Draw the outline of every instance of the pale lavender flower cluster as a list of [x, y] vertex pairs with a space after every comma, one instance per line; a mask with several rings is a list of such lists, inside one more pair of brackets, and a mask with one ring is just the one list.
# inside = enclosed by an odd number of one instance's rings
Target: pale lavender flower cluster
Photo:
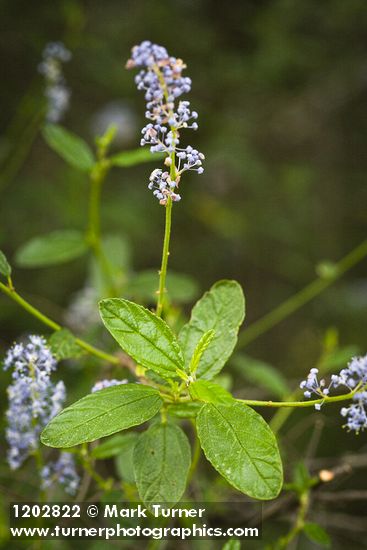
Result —
[[168, 171], [164, 171], [164, 172], [160, 169], [155, 169], [151, 174], [149, 180], [148, 188], [153, 191], [153, 195], [161, 201], [164, 201], [168, 193], [170, 194], [172, 200], [176, 201], [180, 200], [180, 195], [176, 194], [174, 190], [177, 186], [176, 180], [172, 180]]
[[91, 390], [92, 393], [96, 392], [103, 389], [110, 387], [128, 383], [127, 379], [120, 380], [114, 379], [105, 379], [99, 381], [95, 383]]
[[[4, 370], [11, 370], [12, 382], [7, 389], [9, 404], [6, 414], [7, 420], [6, 437], [9, 447], [7, 457], [10, 468], [14, 470], [20, 467], [27, 458], [39, 449], [39, 435], [48, 422], [61, 411], [66, 397], [65, 384], [61, 380], [55, 384], [51, 381], [51, 375], [56, 369], [57, 363], [46, 343], [45, 339], [40, 336], [32, 335], [23, 343], [16, 343], [8, 352], [4, 361]], [[73, 457], [69, 455], [65, 456], [62, 453], [57, 461], [47, 464], [40, 472], [44, 489], [48, 487], [55, 481], [59, 481], [68, 492], [75, 492], [79, 479], [76, 473]]]
[[[170, 174], [161, 170], [153, 170], [148, 186], [162, 205], [166, 205], [169, 198], [173, 201], [179, 201], [181, 197], [176, 191], [180, 181], [181, 175], [184, 171], [193, 170], [201, 174], [204, 170], [202, 166], [204, 155], [190, 146], [180, 149], [180, 131], [187, 128], [195, 130], [199, 127], [197, 123], [198, 113], [191, 110], [189, 101], [176, 100], [183, 94], [191, 91], [191, 79], [181, 75], [186, 66], [181, 59], [170, 56], [165, 48], [144, 40], [140, 45], [133, 47], [131, 57], [127, 63], [127, 68], [142, 67], [135, 79], [138, 89], [145, 91], [145, 97], [147, 104], [146, 118], [151, 121], [143, 128], [142, 133], [141, 146], [149, 144], [151, 152], [162, 152], [168, 154], [165, 163], [170, 169]], [[178, 164], [174, 164], [177, 156]]]
[[[325, 387], [326, 384], [324, 379], [318, 380], [318, 372], [319, 372], [317, 368], [312, 368], [307, 376], [306, 380], [303, 380], [300, 384], [300, 388], [305, 390], [303, 395], [307, 398], [310, 398], [313, 394], [319, 398], [326, 397], [329, 393], [331, 387]], [[320, 411], [321, 405], [320, 404], [316, 404], [315, 408]]]
[[55, 123], [60, 121], [68, 107], [71, 93], [66, 85], [62, 70], [62, 63], [68, 62], [71, 58], [71, 52], [60, 42], [52, 42], [47, 44], [43, 52], [43, 59], [39, 66], [39, 72], [45, 77], [46, 83], [45, 95], [48, 103], [48, 108], [46, 117], [49, 122]]
[[80, 478], [76, 471], [75, 462], [73, 456], [69, 453], [64, 452], [60, 454], [58, 460], [49, 463], [41, 470], [42, 489], [47, 489], [56, 483], [63, 487], [66, 493], [73, 495], [76, 493], [80, 482]]
[[[305, 398], [309, 398], [313, 395], [319, 399], [326, 398], [329, 394], [331, 389], [342, 386], [346, 387], [349, 391], [356, 391], [352, 397], [352, 404], [341, 409], [341, 415], [347, 419], [345, 426], [351, 431], [359, 432], [367, 428], [367, 393], [366, 389], [367, 381], [367, 355], [360, 357], [356, 357], [352, 359], [346, 368], [342, 369], [338, 375], [335, 374], [331, 375], [330, 382], [327, 386], [324, 379], [318, 380], [318, 368], [312, 368], [306, 379], [301, 382], [300, 386], [304, 391]], [[316, 403], [315, 408], [320, 411], [322, 403]], [[360, 392], [355, 390], [361, 389]]]
[[367, 391], [364, 391], [355, 393], [352, 399], [353, 403], [347, 407], [343, 407], [340, 412], [343, 417], [346, 417], [347, 422], [345, 426], [351, 431], [355, 431], [357, 433], [367, 428], [367, 415], [366, 411], [367, 403]]
[[366, 389], [367, 379], [367, 354], [363, 357], [356, 357], [352, 359], [347, 368], [341, 371], [337, 382], [349, 388], [350, 390], [361, 389], [361, 391], [357, 391], [352, 398], [353, 403], [350, 406], [341, 408], [341, 415], [345, 417], [347, 421], [345, 426], [351, 431], [356, 431], [357, 433], [367, 428], [367, 393]]
[[56, 362], [50, 351], [46, 345], [46, 341], [41, 336], [30, 336], [26, 343], [15, 344], [8, 352], [4, 362], [4, 370], [12, 369], [12, 382], [8, 388], [9, 409], [6, 414], [8, 423], [6, 437], [10, 448], [8, 452], [8, 462], [12, 469], [18, 468], [24, 461], [39, 445], [39, 434], [48, 421], [60, 411], [65, 397], [65, 387], [62, 381], [55, 385], [51, 382], [50, 375], [56, 368]]
[[340, 371], [339, 375], [332, 375], [332, 381], [335, 387], [339, 385], [343, 385], [351, 390], [355, 389], [358, 385], [363, 386], [367, 384], [367, 355], [361, 357], [354, 357], [350, 362], [346, 368]]

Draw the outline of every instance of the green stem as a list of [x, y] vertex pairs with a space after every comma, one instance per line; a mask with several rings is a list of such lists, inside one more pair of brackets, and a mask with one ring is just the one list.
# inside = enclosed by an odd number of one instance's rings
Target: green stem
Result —
[[74, 342], [87, 352], [97, 357], [102, 360], [103, 360], [112, 364], [119, 365], [120, 363], [119, 359], [115, 356], [107, 353], [100, 349], [79, 338], [76, 337]]
[[[172, 200], [170, 196], [167, 198], [165, 221], [165, 232], [163, 246], [161, 268], [159, 272], [159, 284], [156, 315], [161, 318], [164, 304], [166, 289], [166, 280], [168, 260], [171, 229], [172, 209]], [[159, 79], [164, 95], [166, 102], [168, 103], [169, 95], [166, 83], [159, 67], [155, 66], [153, 69]], [[176, 179], [175, 150], [166, 158], [170, 158], [170, 177], [172, 181]], [[177, 136], [177, 132], [176, 128], [170, 125], [174, 140]], [[174, 114], [171, 108], [169, 111], [169, 118]]]
[[165, 230], [163, 246], [162, 255], [162, 259], [161, 266], [159, 274], [159, 284], [157, 305], [156, 312], [156, 316], [161, 317], [163, 308], [166, 289], [166, 281], [168, 261], [169, 253], [169, 249], [171, 229], [172, 207], [172, 201], [169, 196], [165, 209], [166, 212], [165, 217]]
[[238, 340], [237, 348], [242, 348], [262, 335], [314, 298], [330, 286], [345, 273], [366, 257], [367, 253], [367, 240], [365, 240], [337, 263], [334, 265], [335, 271], [329, 278], [318, 278], [267, 314], [242, 331]]
[[[41, 450], [38, 447], [34, 452], [34, 456], [39, 476], [40, 476], [44, 466], [42, 454]], [[46, 492], [41, 487], [41, 481], [40, 479], [39, 498], [40, 502], [46, 502]]]
[[[364, 386], [360, 383], [351, 391], [345, 394], [334, 396], [330, 396], [326, 395], [320, 398], [307, 401], [275, 401], [267, 400], [269, 401], [245, 399], [235, 399], [236, 402], [253, 407], [283, 408], [305, 408], [312, 407], [318, 404], [322, 405], [349, 400], [354, 396], [356, 392], [365, 390], [367, 386]], [[187, 396], [184, 396], [179, 399], [180, 404], [192, 401], [191, 397]]]
[[89, 213], [89, 226], [88, 233], [91, 245], [95, 247], [99, 247], [101, 238], [100, 231], [100, 211], [101, 189], [103, 181], [103, 177], [101, 170], [96, 170], [94, 168], [91, 174], [90, 182]]
[[348, 400], [352, 398], [356, 392], [360, 390], [360, 386], [357, 386], [354, 390], [346, 394], [335, 396], [325, 396], [321, 398], [308, 401], [261, 401], [256, 400], [236, 399], [236, 401], [250, 406], [257, 407], [268, 407], [279, 408], [284, 407], [299, 408], [303, 408], [315, 406], [317, 404], [322, 404], [333, 403]]
[[100, 210], [102, 187], [107, 174], [110, 168], [110, 163], [102, 156], [92, 170], [90, 176], [90, 187], [89, 206], [88, 225], [87, 238], [90, 244], [91, 248], [98, 263], [105, 280], [108, 293], [114, 295], [119, 294], [114, 283], [113, 276], [109, 262], [103, 251], [101, 236], [101, 231]]
[[289, 545], [300, 532], [302, 531], [305, 524], [306, 516], [308, 511], [310, 498], [309, 497], [309, 493], [305, 491], [300, 497], [300, 503], [296, 518], [295, 523], [287, 535], [279, 539], [275, 546], [276, 550], [280, 550], [288, 548]]
[[[269, 424], [275, 434], [280, 430], [294, 410], [290, 409], [292, 408], [285, 409], [279, 409], [274, 415], [270, 421]], [[302, 394], [301, 388], [297, 388], [287, 396], [283, 399], [286, 401], [292, 401], [299, 398]], [[323, 360], [324, 354], [322, 354], [316, 366], [319, 370], [319, 375], [323, 374]]]
[[91, 459], [88, 453], [88, 449], [84, 447], [79, 451], [79, 456], [83, 467], [90, 476], [91, 478], [95, 480], [98, 486], [104, 491], [110, 490], [113, 482], [111, 483], [112, 479], [104, 479], [94, 468], [94, 463]]
[[[63, 327], [45, 315], [19, 295], [13, 288], [9, 288], [4, 284], [0, 282], [0, 290], [25, 310], [44, 324], [55, 331], [60, 331]], [[119, 364], [119, 358], [107, 353], [100, 349], [89, 344], [85, 341], [79, 338], [75, 338], [76, 344], [89, 353], [101, 359], [113, 364]]]

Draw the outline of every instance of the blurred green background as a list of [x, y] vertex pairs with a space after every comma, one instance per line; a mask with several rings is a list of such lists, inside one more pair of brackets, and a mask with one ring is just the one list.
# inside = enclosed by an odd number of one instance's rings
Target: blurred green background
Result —
[[[143, 95], [135, 90], [133, 74], [123, 68], [133, 45], [147, 38], [165, 46], [171, 54], [184, 59], [193, 82], [190, 101], [199, 114], [199, 132], [186, 132], [182, 141], [198, 148], [206, 157], [204, 175], [186, 175], [181, 189], [182, 201], [175, 205], [170, 267], [194, 277], [203, 291], [219, 278], [235, 278], [243, 285], [247, 302], [247, 326], [315, 278], [318, 263], [325, 260], [337, 261], [366, 237], [366, 182], [367, 12], [365, 0], [248, 0], [227, 2], [204, 0], [112, 0], [108, 2], [65, 0], [31, 2], [3, 0], [0, 6], [0, 51], [2, 66], [0, 160], [6, 169], [19, 148], [43, 97], [43, 78], [37, 71], [44, 46], [49, 41], [62, 40], [74, 55], [63, 71], [72, 94], [70, 108], [61, 124], [93, 144], [96, 131], [102, 131], [108, 118], [122, 123], [115, 151], [138, 147], [145, 109]], [[0, 246], [11, 260], [17, 248], [29, 238], [58, 228], [84, 228], [87, 217], [87, 178], [69, 167], [49, 149], [38, 132], [14, 176], [0, 182]], [[335, 327], [341, 345], [352, 345], [365, 354], [367, 286], [365, 261], [356, 267], [325, 293], [250, 345], [246, 352], [273, 365], [295, 384], [320, 358], [326, 330]], [[103, 192], [103, 232], [123, 234], [131, 244], [134, 269], [159, 269], [164, 212], [146, 188], [154, 164], [111, 171]], [[84, 286], [88, 266], [82, 259], [58, 268], [16, 270], [15, 283], [26, 297], [60, 322], [72, 295]], [[0, 296], [1, 352], [23, 332], [40, 331], [40, 325]], [[356, 438], [340, 430], [337, 410], [326, 414], [331, 433], [321, 439], [321, 455], [330, 456], [331, 442], [335, 453], [366, 448], [365, 435]], [[246, 394], [244, 382], [236, 379], [237, 389]], [[84, 390], [90, 382], [80, 380]]]

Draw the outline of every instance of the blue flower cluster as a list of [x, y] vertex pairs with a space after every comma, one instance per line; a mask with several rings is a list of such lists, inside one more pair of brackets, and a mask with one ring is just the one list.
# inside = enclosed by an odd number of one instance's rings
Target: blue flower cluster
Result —
[[[357, 433], [367, 428], [367, 393], [366, 389], [367, 381], [367, 355], [360, 357], [356, 357], [352, 359], [346, 368], [342, 369], [338, 375], [335, 374], [331, 375], [330, 382], [327, 386], [324, 379], [318, 380], [318, 368], [312, 368], [306, 379], [301, 382], [300, 386], [304, 391], [304, 396], [309, 399], [312, 395], [318, 398], [326, 398], [329, 394], [331, 389], [342, 386], [346, 387], [349, 391], [355, 391], [351, 405], [341, 408], [341, 415], [347, 419], [345, 426], [349, 430]], [[320, 411], [322, 403], [316, 403], [315, 408]]]
[[12, 369], [12, 382], [8, 388], [9, 409], [6, 414], [8, 422], [6, 437], [10, 447], [8, 454], [8, 462], [12, 469], [18, 468], [31, 453], [39, 447], [39, 434], [48, 421], [60, 411], [65, 397], [65, 387], [62, 381], [55, 385], [51, 382], [50, 375], [56, 368], [56, 362], [42, 337], [38, 336], [30, 336], [28, 342], [16, 344], [9, 350], [4, 362], [4, 370]]
[[114, 379], [105, 379], [99, 381], [95, 383], [91, 390], [91, 393], [93, 393], [106, 388], [119, 385], [128, 383], [127, 379], [120, 380]]
[[[187, 128], [195, 130], [199, 127], [197, 123], [198, 113], [191, 110], [189, 101], [176, 100], [183, 94], [191, 91], [191, 79], [181, 75], [186, 66], [181, 59], [170, 56], [165, 48], [144, 40], [140, 45], [133, 47], [131, 57], [127, 63], [127, 68], [142, 67], [135, 79], [138, 90], [145, 90], [145, 97], [147, 104], [146, 118], [151, 121], [143, 128], [142, 133], [141, 146], [149, 144], [151, 152], [162, 152], [168, 154], [164, 164], [170, 168], [170, 174], [161, 170], [153, 170], [148, 186], [162, 205], [166, 205], [168, 200], [179, 201], [181, 197], [177, 192], [182, 172], [189, 170], [193, 170], [201, 174], [204, 170], [202, 166], [204, 155], [190, 146], [180, 149], [180, 131]], [[176, 156], [179, 161], [176, 166]]]
[[56, 483], [58, 483], [68, 494], [73, 495], [76, 493], [80, 482], [80, 478], [76, 471], [74, 457], [69, 453], [64, 452], [60, 454], [58, 460], [49, 463], [41, 470], [42, 489], [47, 489]]
[[[64, 383], [60, 381], [55, 384], [51, 381], [51, 374], [56, 370], [57, 364], [43, 337], [32, 335], [23, 343], [16, 343], [8, 352], [4, 361], [4, 370], [11, 370], [12, 381], [7, 390], [9, 403], [6, 415], [7, 420], [6, 437], [9, 447], [7, 457], [10, 468], [14, 470], [20, 467], [27, 458], [39, 449], [39, 437], [42, 430], [53, 417], [61, 411], [66, 395]], [[64, 474], [64, 480], [68, 476], [74, 480], [70, 487], [75, 485], [76, 475], [71, 476], [71, 465], [69, 460], [68, 475]], [[56, 466], [51, 464], [45, 467], [44, 478], [48, 471], [56, 473]], [[61, 472], [61, 467], [66, 462], [61, 456], [57, 463], [57, 471]]]
[[176, 187], [176, 181], [172, 180], [168, 171], [164, 171], [164, 172], [160, 169], [155, 169], [151, 174], [149, 180], [148, 188], [153, 190], [153, 195], [157, 197], [161, 201], [165, 201], [165, 196], [169, 193], [173, 201], [177, 201], [180, 200], [180, 196], [173, 191]]
[[45, 77], [46, 83], [45, 95], [48, 103], [48, 108], [46, 116], [47, 120], [54, 123], [59, 122], [69, 105], [70, 95], [70, 91], [67, 87], [62, 72], [62, 63], [68, 62], [71, 58], [71, 52], [60, 42], [49, 42], [46, 46], [43, 52], [43, 59], [39, 66], [39, 72]]
[[[313, 394], [319, 398], [326, 397], [329, 393], [331, 387], [325, 387], [325, 379], [318, 380], [318, 372], [319, 372], [317, 368], [312, 368], [306, 379], [300, 383], [300, 388], [305, 390], [303, 395], [309, 399]], [[318, 410], [320, 410], [321, 406], [320, 404], [316, 404], [315, 407]]]

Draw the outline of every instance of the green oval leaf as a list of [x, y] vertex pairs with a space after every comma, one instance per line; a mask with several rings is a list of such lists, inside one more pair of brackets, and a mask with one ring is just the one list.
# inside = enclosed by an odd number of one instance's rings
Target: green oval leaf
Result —
[[300, 461], [295, 466], [293, 470], [293, 474], [292, 483], [287, 483], [287, 488], [296, 491], [300, 496], [306, 492], [317, 482], [317, 478], [311, 476], [305, 464]]
[[238, 490], [256, 499], [267, 500], [275, 498], [281, 490], [283, 479], [281, 460], [275, 436], [263, 418], [250, 407], [237, 403], [231, 405], [215, 404], [209, 403], [203, 406], [197, 417], [197, 429], [200, 442], [206, 457], [223, 477]]
[[205, 351], [209, 346], [215, 334], [215, 330], [210, 330], [202, 335], [195, 349], [192, 357], [190, 361], [189, 370], [191, 376], [195, 375], [200, 362], [202, 356]]
[[36, 237], [21, 247], [16, 254], [16, 261], [19, 266], [27, 268], [44, 267], [65, 263], [83, 255], [88, 249], [86, 241], [83, 234], [77, 231], [71, 230], [65, 230], [63, 231], [56, 231], [44, 236]]
[[197, 371], [197, 377], [210, 379], [220, 372], [236, 345], [238, 330], [243, 321], [245, 313], [245, 303], [242, 288], [236, 281], [223, 280], [214, 284], [210, 291], [206, 292], [193, 308], [190, 320], [182, 329], [179, 336], [179, 341], [183, 349], [187, 366], [202, 336], [211, 329], [216, 333], [201, 358]]
[[156, 161], [164, 158], [165, 155], [161, 154], [151, 154], [150, 149], [140, 148], [135, 150], [123, 151], [114, 155], [110, 158], [111, 164], [118, 167], [129, 167], [141, 164], [148, 162]]
[[115, 459], [115, 463], [117, 472], [120, 478], [125, 481], [129, 483], [135, 483], [134, 467], [133, 460], [133, 455], [135, 446], [139, 436], [139, 434], [135, 432], [131, 432], [124, 435], [124, 443]]
[[80, 356], [84, 352], [78, 345], [74, 336], [68, 329], [61, 329], [61, 330], [54, 332], [51, 336], [48, 341], [50, 348], [53, 354], [57, 360], [63, 360], [72, 358]]
[[210, 381], [203, 380], [199, 380], [189, 385], [189, 392], [193, 400], [198, 400], [203, 402], [216, 403], [232, 403], [234, 399], [231, 394], [220, 385]]
[[327, 548], [331, 546], [331, 541], [330, 537], [326, 531], [318, 524], [309, 522], [304, 525], [303, 530], [308, 539], [315, 543], [319, 545]]
[[47, 124], [43, 130], [43, 136], [48, 145], [64, 159], [70, 165], [82, 171], [88, 171], [94, 166], [95, 160], [92, 152], [87, 143], [78, 136], [58, 125], [52, 124]]
[[11, 276], [11, 267], [7, 260], [7, 259], [4, 253], [0, 250], [0, 274], [4, 275], [7, 278]]
[[118, 434], [104, 441], [96, 447], [93, 448], [90, 454], [92, 458], [99, 459], [103, 459], [110, 458], [116, 456], [119, 452], [121, 447], [124, 443], [124, 434]]
[[184, 492], [191, 461], [191, 452], [189, 443], [185, 434], [177, 425], [167, 424], [154, 424], [140, 436], [134, 450], [134, 468], [136, 481], [140, 497], [146, 503], [153, 502], [174, 504], [179, 501]]
[[329, 280], [333, 280], [337, 277], [339, 273], [337, 264], [333, 262], [326, 260], [325, 261], [319, 262], [316, 267], [316, 274], [322, 279]]
[[150, 311], [139, 305], [124, 299], [114, 298], [102, 300], [99, 305], [103, 323], [125, 352], [129, 355], [139, 364], [153, 371], [164, 378], [171, 378], [176, 376], [177, 369], [183, 370], [184, 366], [182, 354], [176, 338], [167, 324]]
[[96, 459], [104, 459], [113, 457], [117, 455], [125, 449], [130, 443], [132, 439], [136, 439], [139, 435], [134, 432], [129, 432], [127, 433], [120, 433], [109, 438], [97, 446], [93, 448], [91, 452], [91, 456]]
[[151, 418], [159, 411], [162, 401], [157, 390], [151, 387], [137, 384], [125, 384], [107, 388], [88, 395], [73, 404], [62, 411], [46, 426], [41, 435], [41, 441], [46, 445], [57, 448], [68, 447], [95, 440], [142, 423]]

